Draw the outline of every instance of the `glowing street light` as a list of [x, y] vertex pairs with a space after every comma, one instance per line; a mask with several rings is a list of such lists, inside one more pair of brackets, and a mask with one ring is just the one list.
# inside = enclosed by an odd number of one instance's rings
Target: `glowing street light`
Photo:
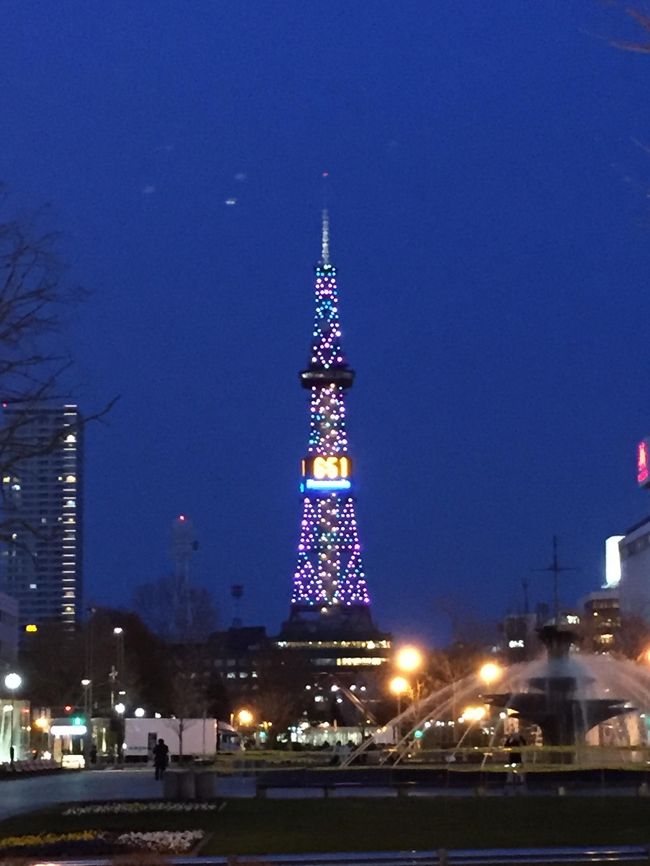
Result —
[[488, 662], [483, 664], [479, 670], [479, 677], [487, 686], [498, 680], [502, 676], [503, 670], [501, 666], [494, 662]]
[[138, 718], [143, 718], [145, 715], [145, 709], [141, 707], [137, 707], [134, 712], [135, 717]]
[[486, 710], [484, 706], [467, 706], [464, 710], [461, 716], [462, 720], [471, 722], [480, 721], [486, 716]]
[[402, 696], [410, 692], [411, 690], [411, 686], [407, 679], [402, 676], [395, 676], [390, 680], [389, 685], [390, 690], [397, 698], [397, 716], [401, 715], [401, 706]]
[[423, 666], [423, 654], [417, 647], [411, 646], [405, 646], [399, 649], [395, 657], [395, 665], [397, 669], [403, 672], [410, 673], [417, 671]]
[[14, 672], [11, 672], [6, 675], [4, 679], [4, 684], [7, 689], [12, 693], [19, 688], [22, 684], [22, 679], [20, 675]]
[[4, 679], [4, 685], [11, 693], [11, 714], [10, 737], [10, 748], [9, 752], [11, 765], [14, 765], [14, 745], [15, 709], [15, 692], [22, 684], [22, 677], [18, 674], [14, 672], [9, 672]]
[[238, 711], [236, 718], [239, 725], [245, 727], [252, 725], [254, 718], [253, 713], [249, 710], [244, 708]]
[[410, 685], [407, 679], [401, 676], [394, 676], [389, 683], [389, 687], [393, 694], [400, 697], [410, 691]]
[[126, 709], [125, 705], [121, 702], [115, 704], [114, 708], [115, 712], [119, 715], [123, 715], [124, 714]]

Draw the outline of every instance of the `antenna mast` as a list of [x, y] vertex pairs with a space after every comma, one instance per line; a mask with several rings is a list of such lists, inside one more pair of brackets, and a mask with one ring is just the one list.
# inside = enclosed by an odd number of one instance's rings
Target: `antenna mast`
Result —
[[551, 565], [542, 569], [535, 569], [536, 572], [549, 572], [553, 574], [554, 615], [556, 624], [559, 618], [559, 591], [558, 580], [560, 573], [572, 571], [573, 572], [578, 571], [578, 568], [560, 566], [558, 555], [558, 539], [556, 535], [553, 535], [552, 539], [553, 555]]

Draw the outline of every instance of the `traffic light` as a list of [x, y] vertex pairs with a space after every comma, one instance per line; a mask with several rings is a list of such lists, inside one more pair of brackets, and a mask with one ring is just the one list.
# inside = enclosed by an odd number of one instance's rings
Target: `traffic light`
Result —
[[72, 705], [68, 704], [67, 703], [64, 707], [64, 711], [67, 713], [71, 713], [72, 712], [74, 708]]

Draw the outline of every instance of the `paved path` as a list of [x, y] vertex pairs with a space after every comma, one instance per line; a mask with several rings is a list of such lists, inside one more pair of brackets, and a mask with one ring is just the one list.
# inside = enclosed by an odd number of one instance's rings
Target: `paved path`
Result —
[[[0, 820], [10, 816], [61, 803], [118, 800], [152, 799], [161, 798], [163, 794], [163, 784], [155, 779], [151, 768], [129, 769], [85, 771], [69, 771], [25, 778], [0, 781]], [[217, 795], [232, 797], [251, 797], [255, 795], [255, 780], [250, 777], [233, 776], [218, 779]]]
[[26, 778], [0, 781], [0, 819], [21, 813], [63, 802], [121, 799], [152, 799], [162, 796], [162, 784], [154, 780], [152, 771], [134, 770], [105, 770], [81, 772], [68, 771]]
[[[64, 771], [56, 774], [0, 781], [0, 820], [11, 816], [60, 803], [117, 800], [155, 799], [163, 797], [163, 785], [155, 780], [151, 768], [111, 770], [71, 772]], [[222, 776], [217, 779], [216, 795], [228, 797], [254, 797], [257, 783], [253, 777], [245, 775]], [[327, 792], [330, 797], [387, 797], [399, 795], [397, 789], [380, 786], [344, 786]], [[266, 795], [270, 798], [293, 799], [319, 798], [326, 795], [322, 786], [288, 787], [279, 786], [268, 789]], [[451, 797], [476, 796], [476, 789], [472, 787], [459, 789], [414, 787], [405, 792], [408, 796], [423, 797]], [[524, 786], [511, 789], [501, 788], [483, 792], [488, 796], [558, 796], [557, 788], [530, 792]], [[572, 791], [572, 795], [601, 796], [635, 796], [638, 788], [599, 788]]]

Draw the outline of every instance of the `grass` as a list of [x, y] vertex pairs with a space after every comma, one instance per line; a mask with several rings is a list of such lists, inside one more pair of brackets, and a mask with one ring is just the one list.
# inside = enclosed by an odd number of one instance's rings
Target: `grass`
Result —
[[650, 840], [650, 799], [626, 797], [460, 797], [377, 799], [349, 798], [317, 800], [227, 800], [219, 812], [117, 815], [62, 816], [63, 806], [0, 821], [0, 837], [47, 831], [64, 832], [85, 829], [124, 830], [203, 829], [210, 835], [199, 852], [205, 855], [231, 855], [346, 851], [419, 850], [446, 848], [552, 847], [570, 845], [647, 844]]

